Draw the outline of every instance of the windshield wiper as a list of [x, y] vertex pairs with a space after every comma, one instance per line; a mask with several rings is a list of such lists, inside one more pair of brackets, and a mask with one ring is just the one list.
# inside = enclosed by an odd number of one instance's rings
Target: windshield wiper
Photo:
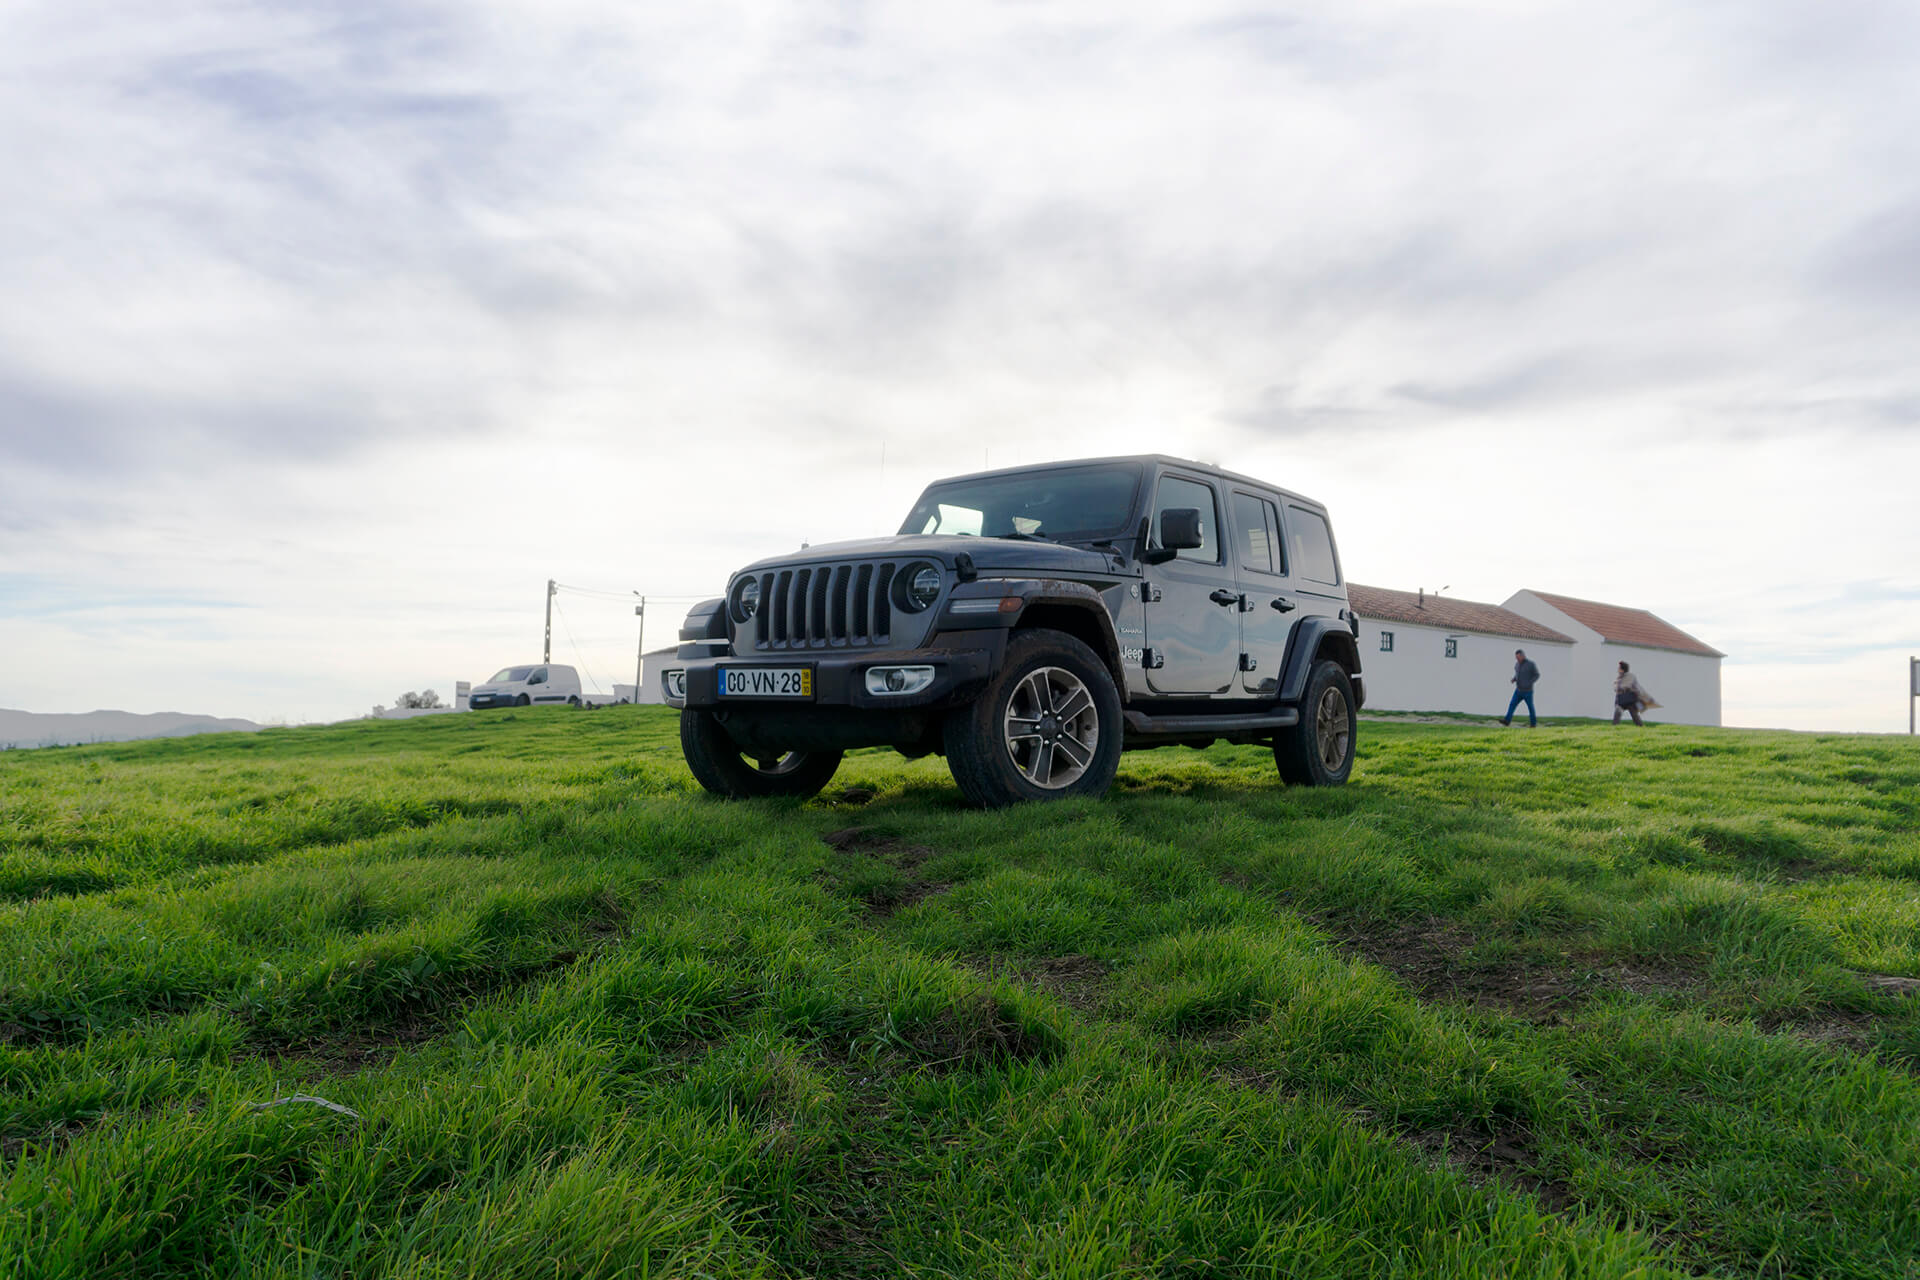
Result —
[[1013, 531], [991, 536], [1004, 539], [1028, 541], [1046, 541], [1052, 543], [1054, 539], [1042, 535]]

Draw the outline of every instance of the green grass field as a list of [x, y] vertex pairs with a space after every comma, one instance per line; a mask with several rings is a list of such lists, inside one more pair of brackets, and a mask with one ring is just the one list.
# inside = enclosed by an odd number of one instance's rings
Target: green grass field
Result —
[[1107, 799], [984, 814], [963, 809], [940, 761], [857, 754], [815, 802], [722, 804], [697, 791], [682, 764], [670, 711], [488, 713], [0, 755], [0, 1275], [11, 1277], [1130, 1276], [1920, 1276], [1920, 747], [1900, 739], [1550, 723], [1536, 730], [1367, 722], [1352, 784], [1323, 792], [1282, 788], [1257, 748], [1132, 754]]

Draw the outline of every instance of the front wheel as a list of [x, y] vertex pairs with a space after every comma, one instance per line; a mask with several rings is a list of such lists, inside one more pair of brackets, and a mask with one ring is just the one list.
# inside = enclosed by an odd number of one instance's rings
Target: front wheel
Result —
[[530, 697], [523, 693], [516, 698], [515, 705], [524, 707], [530, 705]]
[[838, 751], [745, 753], [708, 710], [688, 709], [681, 713], [680, 733], [684, 756], [694, 777], [709, 792], [729, 798], [810, 797], [822, 790], [835, 773], [844, 754]]
[[1277, 768], [1283, 782], [1294, 785], [1332, 786], [1347, 781], [1354, 761], [1356, 716], [1351, 682], [1344, 668], [1330, 659], [1316, 661], [1310, 673], [1298, 723], [1280, 732], [1273, 745]]
[[944, 727], [944, 745], [952, 775], [968, 801], [988, 809], [1033, 800], [1104, 794], [1116, 773], [1122, 742], [1120, 698], [1110, 672], [1096, 653], [1079, 639], [1062, 632], [1039, 629], [1014, 634], [1003, 667], [976, 701], [949, 714]]

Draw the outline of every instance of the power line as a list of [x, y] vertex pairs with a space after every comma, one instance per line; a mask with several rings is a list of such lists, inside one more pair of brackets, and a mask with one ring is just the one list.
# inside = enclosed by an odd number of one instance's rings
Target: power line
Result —
[[611, 591], [603, 589], [582, 587], [556, 582], [556, 588], [581, 595], [610, 600], [630, 602], [636, 594], [645, 594], [649, 600], [680, 602], [685, 601], [699, 601], [717, 598], [720, 593], [712, 591], [700, 594], [669, 595], [650, 592], [640, 593], [628, 591]]
[[582, 670], [586, 675], [596, 694], [604, 692], [597, 680], [585, 663], [584, 652], [573, 635], [564, 614], [564, 609], [559, 610], [564, 630]]

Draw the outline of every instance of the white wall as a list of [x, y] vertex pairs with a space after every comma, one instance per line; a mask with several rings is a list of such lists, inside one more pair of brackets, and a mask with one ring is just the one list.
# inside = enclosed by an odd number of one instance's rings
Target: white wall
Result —
[[[1471, 633], [1362, 617], [1358, 641], [1368, 709], [1503, 715], [1511, 698], [1515, 648], [1524, 649], [1542, 673], [1535, 691], [1535, 706], [1540, 715], [1585, 715], [1568, 704], [1573, 685], [1572, 645]], [[1393, 632], [1394, 651], [1379, 652], [1381, 631]], [[1457, 658], [1445, 658], [1445, 640], [1457, 639]], [[1524, 717], [1524, 705], [1516, 713]]]
[[661, 671], [682, 664], [677, 660], [678, 647], [656, 650], [643, 655], [641, 683], [638, 693], [638, 703], [644, 705], [661, 705], [664, 701], [661, 680]]
[[1570, 705], [1565, 713], [1611, 719], [1613, 712], [1613, 684], [1619, 661], [1624, 661], [1661, 706], [1642, 717], [1655, 722], [1717, 726], [1722, 723], [1720, 658], [1710, 656], [1610, 643], [1593, 630], [1524, 590], [1505, 602], [1503, 607], [1575, 638]]

